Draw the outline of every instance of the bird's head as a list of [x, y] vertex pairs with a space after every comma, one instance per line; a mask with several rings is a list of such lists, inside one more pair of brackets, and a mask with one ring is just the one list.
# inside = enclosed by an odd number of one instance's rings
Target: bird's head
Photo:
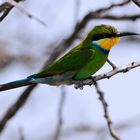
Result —
[[100, 26], [95, 26], [89, 33], [86, 39], [91, 41], [96, 42], [105, 49], [110, 50], [113, 46], [119, 42], [120, 38], [121, 37], [133, 35], [138, 35], [140, 34], [129, 32], [119, 32], [115, 27], [108, 25], [98, 25]]

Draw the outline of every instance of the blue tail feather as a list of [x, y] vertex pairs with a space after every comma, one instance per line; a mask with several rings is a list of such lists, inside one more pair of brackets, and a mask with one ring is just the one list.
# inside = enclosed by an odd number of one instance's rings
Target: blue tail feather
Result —
[[0, 85], [0, 91], [3, 91], [11, 89], [20, 87], [29, 85], [33, 84], [29, 78], [24, 78], [26, 79], [23, 79], [11, 82]]

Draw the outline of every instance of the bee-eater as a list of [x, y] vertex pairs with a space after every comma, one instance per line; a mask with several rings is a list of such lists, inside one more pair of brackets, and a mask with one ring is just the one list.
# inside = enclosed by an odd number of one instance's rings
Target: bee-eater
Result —
[[138, 34], [130, 32], [118, 32], [118, 31], [115, 27], [108, 25], [98, 25], [100, 26], [95, 26], [88, 34], [86, 38], [78, 45], [62, 57], [51, 64], [49, 65], [38, 73], [32, 75], [27, 77], [27, 78], [21, 80], [15, 81], [0, 85], [0, 91], [2, 91], [19, 87], [29, 85], [36, 83], [39, 83], [57, 86], [59, 85], [66, 84], [70, 84], [72, 80], [82, 80], [86, 79], [90, 77], [94, 74], [104, 65], [107, 60], [110, 51], [113, 46], [119, 42], [120, 38], [120, 37], [132, 35], [138, 35]]

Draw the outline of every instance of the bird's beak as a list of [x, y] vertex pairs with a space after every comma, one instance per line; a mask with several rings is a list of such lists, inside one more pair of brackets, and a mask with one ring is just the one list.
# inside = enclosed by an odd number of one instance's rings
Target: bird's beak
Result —
[[131, 32], [121, 32], [117, 34], [117, 37], [129, 36], [136, 35], [140, 35], [140, 34]]

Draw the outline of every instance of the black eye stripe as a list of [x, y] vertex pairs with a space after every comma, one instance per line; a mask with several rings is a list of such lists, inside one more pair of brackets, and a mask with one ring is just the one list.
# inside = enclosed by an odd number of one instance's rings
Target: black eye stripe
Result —
[[98, 34], [94, 34], [92, 38], [93, 41], [95, 41], [106, 38], [117, 37], [131, 36], [134, 35], [140, 35], [140, 34], [131, 32], [119, 32], [121, 33], [116, 33], [108, 34], [110, 33]]
[[117, 34], [94, 34], [92, 38], [93, 41], [95, 41], [106, 38], [113, 37], [117, 37]]

